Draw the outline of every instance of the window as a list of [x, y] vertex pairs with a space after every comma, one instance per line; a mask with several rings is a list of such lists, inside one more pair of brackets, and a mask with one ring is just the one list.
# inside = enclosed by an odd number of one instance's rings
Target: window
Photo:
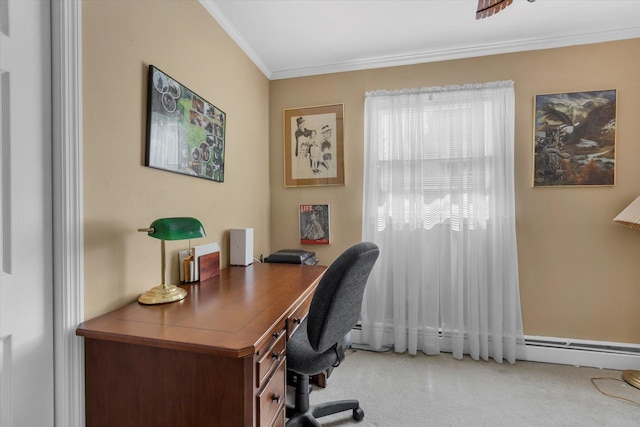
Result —
[[[374, 347], [393, 344], [397, 351], [437, 353], [442, 349], [453, 352], [458, 358], [467, 353], [474, 357], [515, 360], [517, 336], [523, 342], [518, 286], [515, 238], [513, 159], [514, 99], [513, 82], [496, 82], [485, 84], [367, 93], [365, 100], [365, 151], [363, 239], [375, 242], [382, 252], [366, 287], [362, 316], [363, 340]], [[384, 331], [392, 331], [390, 340]]]

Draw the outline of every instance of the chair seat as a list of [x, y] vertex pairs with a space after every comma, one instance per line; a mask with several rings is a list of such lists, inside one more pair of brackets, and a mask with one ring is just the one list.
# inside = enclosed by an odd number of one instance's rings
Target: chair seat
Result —
[[343, 351], [338, 352], [333, 347], [323, 353], [318, 353], [311, 347], [307, 333], [307, 318], [305, 318], [296, 332], [287, 343], [287, 369], [300, 374], [311, 375], [315, 375], [327, 371], [328, 367], [337, 367], [344, 357], [339, 358], [339, 354], [343, 354], [352, 346], [349, 332], [338, 344]]

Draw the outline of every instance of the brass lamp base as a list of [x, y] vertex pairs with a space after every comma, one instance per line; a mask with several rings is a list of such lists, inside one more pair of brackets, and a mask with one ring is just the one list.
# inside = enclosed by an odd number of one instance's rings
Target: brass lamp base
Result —
[[139, 304], [151, 305], [169, 303], [181, 300], [185, 298], [187, 294], [187, 290], [174, 285], [167, 285], [163, 284], [152, 288], [141, 295], [138, 299]]
[[625, 370], [622, 374], [623, 379], [629, 384], [637, 388], [640, 388], [640, 371], [636, 370]]

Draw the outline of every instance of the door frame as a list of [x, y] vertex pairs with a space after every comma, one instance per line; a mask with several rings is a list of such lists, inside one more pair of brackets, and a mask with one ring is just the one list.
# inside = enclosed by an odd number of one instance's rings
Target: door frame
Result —
[[76, 327], [84, 320], [84, 287], [83, 186], [82, 89], [81, 0], [62, 1], [50, 0], [51, 9], [52, 57], [52, 174], [53, 196], [53, 258], [54, 352], [54, 425], [61, 427], [83, 427], [85, 423], [84, 386], [84, 351], [82, 338], [75, 336]]

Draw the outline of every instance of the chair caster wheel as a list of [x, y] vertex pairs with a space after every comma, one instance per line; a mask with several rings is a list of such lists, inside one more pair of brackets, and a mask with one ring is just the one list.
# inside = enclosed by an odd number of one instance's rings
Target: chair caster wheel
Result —
[[359, 421], [363, 419], [364, 417], [364, 412], [362, 408], [358, 407], [358, 408], [353, 409], [353, 419], [357, 421]]

